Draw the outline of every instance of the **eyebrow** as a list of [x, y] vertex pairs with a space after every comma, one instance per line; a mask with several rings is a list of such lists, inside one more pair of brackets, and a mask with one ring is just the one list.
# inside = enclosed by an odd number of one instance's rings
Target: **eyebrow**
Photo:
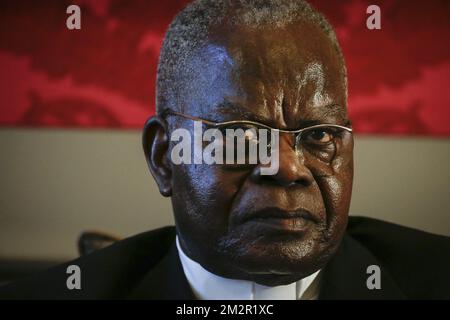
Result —
[[242, 119], [257, 122], [268, 125], [270, 124], [270, 120], [265, 117], [260, 116], [237, 104], [233, 103], [229, 101], [225, 101], [217, 105], [218, 111], [218, 113], [224, 116], [236, 115]]
[[324, 112], [325, 116], [332, 116], [340, 118], [347, 121], [347, 113], [345, 109], [341, 106], [338, 104], [330, 104], [322, 107], [320, 107], [324, 109]]
[[[224, 101], [216, 106], [218, 109], [218, 113], [225, 116], [236, 115], [241, 118], [239, 119], [252, 121], [260, 123], [269, 126], [273, 126], [274, 124], [272, 120], [265, 117], [260, 116], [237, 104], [229, 101]], [[324, 117], [336, 117], [343, 120], [345, 126], [351, 126], [351, 121], [347, 118], [347, 113], [340, 105], [336, 104], [331, 104], [320, 107], [324, 109], [323, 113]], [[299, 126], [300, 128], [314, 125], [323, 124], [325, 121], [317, 119], [305, 120], [307, 119], [299, 121]]]

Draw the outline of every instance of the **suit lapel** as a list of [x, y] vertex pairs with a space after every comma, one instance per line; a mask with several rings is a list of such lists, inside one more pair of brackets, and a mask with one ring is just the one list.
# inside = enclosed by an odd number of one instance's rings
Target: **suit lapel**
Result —
[[131, 293], [128, 298], [131, 299], [150, 299], [173, 300], [191, 300], [196, 299], [185, 276], [179, 257], [175, 242], [174, 240], [168, 252], [155, 267], [151, 269], [136, 288]]
[[[337, 252], [325, 268], [321, 282], [321, 289], [319, 299], [360, 299], [364, 300], [369, 299], [404, 299], [406, 298], [389, 274], [387, 270], [381, 264], [365, 247], [348, 235], [345, 235]], [[371, 265], [376, 265], [380, 267], [381, 271], [381, 289], [368, 290], [366, 283], [368, 278], [371, 274], [367, 274], [367, 267]]]

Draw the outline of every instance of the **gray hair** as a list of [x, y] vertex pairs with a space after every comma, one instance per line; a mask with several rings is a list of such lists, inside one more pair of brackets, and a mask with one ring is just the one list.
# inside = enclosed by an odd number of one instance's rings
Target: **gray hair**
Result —
[[337, 52], [342, 63], [342, 72], [347, 86], [346, 68], [342, 52], [333, 29], [324, 16], [313, 8], [305, 0], [194, 0], [175, 17], [167, 30], [161, 50], [157, 72], [157, 90], [156, 99], [157, 113], [161, 114], [170, 106], [175, 107], [179, 102], [177, 98], [184, 84], [181, 74], [187, 71], [183, 68], [196, 50], [206, 44], [211, 27], [221, 24], [234, 25], [243, 25], [255, 28], [266, 26], [281, 27], [297, 21], [309, 21], [322, 29], [330, 40]]

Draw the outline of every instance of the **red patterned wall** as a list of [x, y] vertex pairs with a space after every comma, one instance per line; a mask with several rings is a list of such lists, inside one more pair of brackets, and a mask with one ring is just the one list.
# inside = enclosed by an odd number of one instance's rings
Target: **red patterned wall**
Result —
[[[56, 1], [24, 1], [2, 0], [0, 6], [0, 125], [8, 126], [140, 128], [147, 117], [154, 112], [154, 96], [155, 74], [158, 53], [163, 34], [172, 17], [187, 1], [149, 1], [90, 0]], [[350, 0], [345, 1], [313, 0], [313, 4], [325, 13], [336, 29], [345, 53], [349, 71], [350, 92], [349, 107], [356, 131], [362, 133], [402, 134], [450, 136], [450, 1], [442, 0], [419, 1], [391, 0], [378, 1]], [[382, 29], [370, 31], [365, 27], [366, 9], [369, 4], [378, 4], [382, 11]], [[71, 31], [66, 28], [66, 7], [71, 4], [78, 4], [82, 11], [82, 29]]]

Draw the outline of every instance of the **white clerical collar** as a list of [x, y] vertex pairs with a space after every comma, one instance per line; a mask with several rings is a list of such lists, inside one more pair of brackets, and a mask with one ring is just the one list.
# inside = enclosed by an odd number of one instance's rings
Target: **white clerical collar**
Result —
[[272, 287], [264, 286], [250, 281], [231, 279], [218, 276], [206, 270], [198, 263], [188, 257], [183, 251], [181, 247], [177, 235], [176, 240], [176, 244], [184, 272], [192, 290], [197, 298], [203, 300], [312, 300], [317, 299], [319, 291], [319, 279], [318, 275], [320, 270], [311, 275], [296, 282], [287, 285]]

